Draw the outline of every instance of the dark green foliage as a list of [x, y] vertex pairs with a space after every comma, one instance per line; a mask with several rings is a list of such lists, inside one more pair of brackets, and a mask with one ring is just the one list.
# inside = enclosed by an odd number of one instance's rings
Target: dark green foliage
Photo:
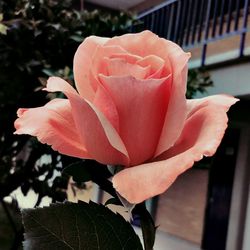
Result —
[[27, 250], [41, 249], [52, 250], [57, 249], [66, 250], [70, 249], [93, 250], [97, 249], [102, 250], [142, 250], [142, 246], [138, 237], [129, 223], [125, 221], [123, 217], [118, 214], [115, 214], [102, 205], [98, 205], [92, 202], [88, 203], [80, 202], [77, 204], [67, 202], [63, 204], [53, 204], [49, 207], [45, 208], [31, 209], [27, 209], [22, 212], [25, 229], [25, 234], [24, 249]]
[[213, 86], [213, 83], [208, 72], [204, 69], [190, 69], [188, 73], [187, 88], [187, 90], [186, 95], [189, 99], [194, 97], [196, 93], [200, 93], [202, 94], [206, 92], [207, 87], [209, 87]]
[[[126, 33], [131, 25], [132, 19], [129, 15], [122, 13], [115, 12], [111, 14], [97, 11], [89, 12], [80, 12], [73, 8], [72, 1], [38, 0], [26, 1], [28, 0], [9, 0], [0, 2], [0, 14], [2, 13], [0, 22], [8, 28], [6, 35], [0, 33], [0, 51], [1, 55], [0, 60], [0, 114], [1, 119], [0, 128], [0, 136], [1, 140], [0, 149], [0, 191], [0, 198], [4, 197], [20, 185], [25, 194], [32, 186], [36, 182], [34, 189], [48, 194], [42, 185], [53, 176], [53, 172], [56, 167], [60, 170], [60, 164], [66, 159], [64, 166], [71, 162], [70, 158], [64, 157], [58, 157], [58, 153], [52, 151], [48, 146], [38, 144], [36, 140], [32, 139], [28, 136], [13, 136], [14, 129], [13, 124], [16, 117], [16, 110], [20, 107], [33, 107], [40, 106], [47, 102], [46, 93], [42, 91], [37, 91], [42, 88], [41, 83], [45, 83], [47, 77], [51, 75], [59, 75], [72, 82], [73, 77], [72, 68], [73, 57], [76, 49], [85, 37], [90, 35], [111, 36], [118, 34]], [[44, 154], [51, 159], [51, 163], [39, 165], [36, 161]], [[46, 175], [45, 181], [41, 182], [36, 180], [41, 175]], [[16, 184], [10, 188], [3, 187], [11, 182]], [[18, 156], [16, 162], [12, 159], [18, 155]], [[12, 169], [12, 174], [10, 175], [10, 169]], [[36, 163], [37, 167], [33, 168]]]
[[[107, 166], [101, 164], [95, 161], [89, 160], [83, 160], [81, 161], [75, 162], [71, 164], [63, 170], [63, 173], [72, 176], [74, 180], [76, 180], [80, 185], [80, 182], [83, 182], [90, 179], [95, 183], [99, 185], [100, 189], [105, 191], [118, 199], [117, 195], [114, 189], [112, 184], [109, 180], [109, 179], [112, 175], [110, 171], [108, 170]], [[77, 169], [81, 167], [81, 170]]]
[[[54, 201], [62, 201], [66, 199], [65, 191], [68, 183], [68, 175], [59, 176], [55, 178], [55, 173], [76, 160], [62, 155], [52, 150], [49, 146], [38, 143], [36, 139], [26, 136], [19, 136], [13, 135], [14, 129], [13, 123], [16, 118], [16, 112], [19, 107], [35, 107], [43, 105], [54, 95], [48, 95], [43, 91], [39, 91], [49, 75], [59, 75], [73, 84], [72, 62], [75, 51], [84, 38], [91, 35], [108, 36], [119, 35], [123, 33], [127, 33], [132, 20], [131, 16], [118, 12], [109, 13], [97, 11], [89, 12], [81, 12], [75, 9], [73, 0], [58, 1], [52, 0], [5, 0], [0, 2], [0, 129], [0, 201], [20, 186], [25, 196], [31, 188], [39, 195], [35, 205], [39, 205], [44, 196], [49, 196]], [[46, 155], [47, 162], [40, 161], [41, 157]]]
[[65, 173], [69, 175], [70, 176], [72, 176], [73, 180], [74, 181], [78, 183], [90, 181], [92, 180], [92, 178], [91, 174], [88, 169], [85, 165], [83, 161], [80, 161], [73, 163], [68, 166], [65, 169], [64, 167], [63, 173]]
[[[18, 250], [22, 248], [17, 247], [20, 245], [19, 241], [22, 240], [23, 231], [22, 230], [22, 224], [21, 220], [20, 211], [17, 211], [14, 202], [10, 204], [7, 203], [2, 201], [0, 204], [0, 249], [3, 250], [8, 250], [13, 249]], [[11, 217], [12, 219], [10, 224], [9, 218]], [[8, 211], [7, 213], [5, 212]]]

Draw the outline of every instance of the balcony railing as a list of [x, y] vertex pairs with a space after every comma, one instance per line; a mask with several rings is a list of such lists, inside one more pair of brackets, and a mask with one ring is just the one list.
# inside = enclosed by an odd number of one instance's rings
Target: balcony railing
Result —
[[[138, 20], [141, 21], [142, 29], [149, 29], [160, 36], [176, 42], [181, 46], [188, 49], [197, 47], [201, 47], [201, 66], [205, 65], [207, 49], [208, 44], [223, 39], [234, 36], [240, 36], [239, 44], [237, 47], [238, 51], [238, 58], [244, 57], [245, 42], [246, 44], [246, 35], [248, 31], [248, 20], [250, 4], [250, 0], [169, 0], [145, 12], [138, 15]], [[132, 29], [136, 30], [136, 26]]]

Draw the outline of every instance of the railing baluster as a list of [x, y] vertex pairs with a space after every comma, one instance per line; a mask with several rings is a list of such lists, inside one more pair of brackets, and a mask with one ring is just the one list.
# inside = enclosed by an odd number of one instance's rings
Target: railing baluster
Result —
[[214, 37], [215, 37], [216, 30], [217, 24], [217, 16], [218, 4], [218, 0], [215, 0], [214, 2], [214, 6], [213, 21], [212, 32], [211, 36]]
[[182, 46], [184, 38], [184, 34], [185, 24], [186, 16], [187, 2], [189, 1], [185, 0], [183, 6], [182, 13], [181, 18], [182, 16], [180, 30], [180, 34], [179, 45]]
[[208, 0], [207, 10], [206, 14], [205, 29], [205, 33], [204, 40], [206, 41], [208, 39], [209, 33], [210, 23], [211, 5], [212, 0]]
[[155, 17], [155, 13], [153, 13], [152, 12], [151, 17], [150, 30], [153, 31], [154, 27], [154, 26], [155, 22], [154, 24]]
[[228, 5], [228, 11], [227, 15], [228, 13], [227, 20], [227, 24], [226, 33], [229, 33], [230, 31], [231, 24], [232, 14], [232, 0], [229, 0]]
[[[146, 21], [147, 17], [143, 17], [143, 18], [139, 20], [139, 25], [142, 26], [142, 30], [143, 30], [147, 29], [146, 25]], [[136, 25], [134, 28], [134, 25], [132, 31], [135, 32], [137, 31], [136, 27], [137, 29]]]
[[201, 42], [203, 27], [204, 14], [205, 6], [205, 0], [201, 0], [200, 3], [201, 4], [199, 19], [199, 26], [197, 40], [198, 43]]
[[207, 11], [206, 15], [205, 28], [205, 35], [203, 43], [202, 53], [201, 64], [203, 67], [205, 64], [206, 53], [207, 47], [207, 41], [209, 33], [209, 25], [211, 10], [210, 12], [211, 8], [211, 0], [208, 0]]
[[155, 13], [155, 18], [154, 22], [155, 24], [152, 31], [153, 31], [153, 32], [158, 34], [159, 30], [159, 23], [158, 25], [159, 21], [159, 11], [158, 9]]
[[171, 40], [172, 36], [171, 38], [172, 32], [172, 30], [173, 26], [172, 28], [173, 22], [174, 9], [173, 6], [174, 8], [173, 4], [169, 6], [170, 11], [169, 18], [169, 24], [167, 38]]
[[242, 29], [243, 31], [241, 35], [240, 44], [240, 50], [239, 57], [245, 56], [244, 55], [245, 40], [246, 36], [247, 28], [247, 23], [249, 11], [249, 0], [245, 0], [244, 9], [243, 22]]
[[168, 38], [167, 37], [169, 26], [169, 6], [166, 6], [164, 7], [165, 11], [165, 22], [164, 20], [165, 25], [164, 34], [164, 38]]
[[[249, 4], [250, 0], [169, 0], [161, 4], [139, 15], [138, 19], [144, 22], [143, 28], [149, 29], [161, 36], [177, 42], [181, 47], [184, 43], [184, 47], [193, 47], [196, 45], [201, 44], [202, 48], [201, 57], [201, 66], [205, 65], [206, 52], [208, 44], [225, 38], [238, 35], [240, 38], [240, 46], [239, 57], [244, 56], [244, 50], [248, 23], [247, 21], [249, 14]], [[135, 28], [131, 27], [131, 32], [136, 31], [136, 25]], [[243, 5], [244, 2], [243, 18], [241, 17]], [[240, 28], [241, 19], [243, 23]]]
[[193, 46], [195, 39], [196, 32], [197, 22], [197, 16], [198, 4], [198, 0], [193, 0], [195, 1], [194, 4], [194, 9], [192, 23], [192, 34], [191, 43]]
[[145, 22], [144, 29], [149, 29], [149, 20], [150, 16], [149, 15], [142, 18], [146, 21]]
[[179, 28], [180, 24], [179, 26], [180, 22], [180, 16], [182, 3], [180, 0], [176, 2], [177, 9], [176, 18], [175, 28], [173, 40], [175, 42], [179, 41], [178, 40]]
[[225, 13], [224, 12], [225, 4], [225, 0], [222, 0], [221, 3], [220, 17], [219, 26], [219, 35], [222, 35], [223, 30], [224, 18]]
[[163, 34], [164, 30], [164, 24], [163, 26], [164, 22], [164, 18], [165, 18], [164, 12], [164, 8], [161, 8], [160, 11], [161, 15], [160, 13], [160, 22], [159, 20], [160, 24], [160, 29], [159, 34], [161, 37], [164, 36], [164, 32]]
[[186, 32], [185, 45], [188, 46], [189, 42], [190, 33], [190, 29], [192, 16], [191, 11], [192, 13], [192, 6], [193, 0], [188, 0], [190, 1], [186, 0], [189, 2], [188, 11], [187, 23], [186, 28]]
[[240, 0], [236, 0], [236, 4], [235, 17], [234, 21], [235, 21], [234, 29], [235, 31], [238, 30], [239, 19], [240, 7]]

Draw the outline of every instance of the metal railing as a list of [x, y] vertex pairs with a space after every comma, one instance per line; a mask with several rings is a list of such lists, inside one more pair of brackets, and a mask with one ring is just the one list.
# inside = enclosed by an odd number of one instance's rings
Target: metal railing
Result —
[[[201, 66], [205, 65], [207, 45], [212, 42], [229, 37], [239, 35], [240, 37], [239, 52], [238, 57], [243, 57], [245, 45], [246, 37], [249, 12], [250, 4], [250, 0], [169, 0], [147, 11], [138, 15], [138, 20], [141, 21], [141, 25], [140, 29], [149, 29], [160, 36], [173, 41], [185, 48], [189, 48], [202, 46], [201, 59]], [[136, 31], [136, 27], [133, 27], [133, 31]]]

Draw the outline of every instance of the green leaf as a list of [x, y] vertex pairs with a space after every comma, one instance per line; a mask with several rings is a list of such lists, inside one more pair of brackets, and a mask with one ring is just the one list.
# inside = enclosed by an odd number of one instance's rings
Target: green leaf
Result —
[[50, 77], [50, 76], [54, 76], [55, 74], [55, 72], [50, 69], [43, 69], [42, 72], [46, 75]]
[[65, 173], [73, 177], [73, 180], [76, 182], [86, 182], [92, 180], [91, 175], [87, 168], [84, 166], [84, 162], [83, 161], [79, 161], [74, 163], [73, 163], [68, 166], [65, 169], [64, 167], [63, 173]]
[[25, 240], [23, 245], [25, 250], [37, 250], [41, 249], [52, 250], [58, 249], [63, 250], [75, 249], [84, 250], [143, 250], [142, 246], [138, 237], [129, 223], [125, 221], [121, 215], [113, 213], [112, 211], [102, 205], [99, 205], [92, 202], [88, 203], [83, 202], [77, 203], [71, 203], [67, 202], [62, 204], [58, 203], [45, 208], [29, 209], [23, 210], [22, 213], [25, 230]]
[[97, 161], [89, 160], [83, 160], [72, 164], [67, 167], [63, 170], [63, 173], [67, 173], [72, 176], [73, 176], [73, 180], [75, 180], [78, 182], [82, 182], [90, 180], [97, 184], [100, 188], [108, 193], [112, 196], [117, 198], [118, 199], [115, 189], [114, 189], [112, 184], [108, 179], [112, 176], [106, 166], [96, 162]]
[[82, 36], [78, 35], [74, 35], [70, 36], [71, 39], [77, 42], [83, 42], [84, 38]]

